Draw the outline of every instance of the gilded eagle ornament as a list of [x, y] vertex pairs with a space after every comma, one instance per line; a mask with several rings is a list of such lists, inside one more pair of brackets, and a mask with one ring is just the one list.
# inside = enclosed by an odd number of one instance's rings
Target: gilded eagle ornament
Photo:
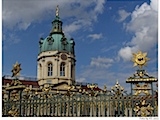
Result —
[[140, 70], [142, 67], [143, 66], [147, 66], [146, 62], [150, 59], [145, 56], [147, 56], [147, 52], [143, 53], [140, 51], [139, 50], [137, 54], [133, 53], [132, 52], [133, 56], [132, 60], [134, 63], [133, 67], [134, 66], [139, 66]]

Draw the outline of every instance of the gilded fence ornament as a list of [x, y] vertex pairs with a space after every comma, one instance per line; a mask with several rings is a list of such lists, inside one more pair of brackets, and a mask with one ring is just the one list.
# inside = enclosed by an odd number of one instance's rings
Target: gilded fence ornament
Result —
[[89, 84], [88, 83], [87, 88], [90, 88], [92, 90], [95, 88], [97, 88], [97, 85], [95, 84]]
[[85, 92], [85, 88], [84, 90], [80, 84], [79, 89], [79, 91], [77, 92], [84, 94]]
[[134, 73], [136, 74], [133, 74], [134, 78], [139, 77], [141, 78], [146, 77], [150, 77], [146, 71], [144, 70], [138, 70]]
[[150, 94], [149, 90], [151, 90], [151, 87], [150, 89], [148, 83], [146, 83], [142, 85], [136, 84], [136, 87], [132, 89], [136, 91], [136, 92], [133, 94], [137, 96], [141, 93], [143, 93], [147, 95], [151, 95]]
[[22, 91], [26, 92], [27, 95], [30, 91], [31, 91], [29, 87], [27, 87]]
[[12, 72], [12, 77], [14, 77], [14, 78], [11, 82], [6, 88], [6, 90], [11, 90], [18, 89], [22, 89], [22, 90], [26, 87], [22, 84], [23, 83], [19, 81], [17, 77], [20, 75], [20, 72], [21, 68], [20, 67], [21, 63], [20, 65], [17, 61], [16, 64], [13, 65], [13, 68], [11, 72]]
[[75, 86], [74, 86], [69, 85], [64, 87], [67, 88], [67, 92], [66, 95], [68, 96], [72, 95], [71, 92], [71, 90], [75, 89]]
[[28, 87], [27, 87], [22, 91], [25, 93], [26, 93], [23, 97], [26, 99], [30, 99], [33, 95], [34, 94], [29, 94], [31, 91], [32, 90]]
[[17, 93], [12, 93], [11, 96], [11, 100], [14, 101], [18, 101], [19, 99], [19, 94]]
[[123, 87], [118, 83], [118, 79], [115, 85], [116, 86], [111, 87], [111, 89], [113, 93], [113, 94], [118, 95], [122, 95], [124, 91], [124, 87]]
[[134, 66], [139, 66], [140, 70], [142, 67], [142, 66], [146, 66], [147, 65], [146, 62], [150, 59], [146, 57], [147, 55], [147, 53], [143, 53], [139, 50], [137, 54], [133, 53], [132, 52], [133, 56], [132, 60], [134, 63], [133, 67]]
[[48, 93], [51, 89], [51, 87], [45, 87], [41, 89], [43, 90], [41, 91], [44, 91], [47, 95]]
[[8, 111], [8, 114], [13, 117], [18, 117], [19, 115], [18, 109], [14, 106], [12, 106], [11, 110]]
[[95, 84], [88, 84], [87, 87], [88, 88], [92, 89], [91, 90], [91, 92], [89, 93], [86, 92], [86, 94], [88, 94], [90, 96], [95, 96], [96, 97], [98, 93], [98, 91], [96, 92], [95, 93], [94, 88], [97, 88], [97, 85]]
[[11, 72], [12, 72], [12, 77], [19, 76], [20, 74], [20, 70], [22, 70], [20, 66], [22, 65], [20, 64], [17, 62], [15, 62], [17, 63], [13, 65], [13, 68]]
[[106, 92], [107, 91], [107, 87], [108, 86], [104, 85], [104, 90], [102, 91]]
[[22, 84], [19, 80], [15, 79], [17, 80], [12, 80], [11, 84], [9, 85], [11, 86], [15, 86], [22, 85]]
[[149, 104], [147, 104], [145, 100], [143, 100], [139, 103], [136, 103], [134, 109], [133, 109], [135, 112], [136, 116], [146, 117], [152, 115], [153, 110], [154, 110], [152, 106]]
[[34, 93], [36, 95], [38, 95], [39, 94], [37, 90], [35, 90]]
[[68, 88], [68, 91], [72, 90], [76, 87], [74, 86], [72, 86], [68, 85], [67, 90]]
[[[47, 99], [45, 98], [51, 98], [51, 94], [48, 94], [51, 89], [50, 85], [49, 87], [46, 87], [42, 88], [42, 90], [45, 94], [44, 93], [43, 98]], [[38, 95], [39, 94], [36, 89], [34, 92], [35, 95]]]

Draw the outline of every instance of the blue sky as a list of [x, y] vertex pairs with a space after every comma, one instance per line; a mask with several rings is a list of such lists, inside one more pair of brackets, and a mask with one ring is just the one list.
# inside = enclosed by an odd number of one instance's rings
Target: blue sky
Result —
[[107, 0], [44, 0], [2, 0], [2, 5], [2, 75], [11, 75], [12, 66], [17, 60], [21, 65], [22, 69], [21, 74], [23, 76], [35, 77], [37, 74], [37, 57], [39, 48], [39, 44], [38, 44], [40, 37], [46, 38], [52, 27], [51, 21], [55, 18], [55, 10], [57, 5], [59, 5], [60, 11], [60, 17], [63, 22], [63, 29], [67, 38], [74, 38], [76, 45], [75, 44], [76, 61], [76, 81], [91, 83], [97, 83], [102, 89], [104, 84], [106, 84], [109, 90], [115, 83], [117, 79], [121, 85], [125, 87], [126, 90], [130, 89], [130, 85], [125, 83], [126, 79], [132, 75], [139, 67], [133, 67], [133, 61], [131, 63], [132, 53], [140, 50], [144, 52], [148, 52], [147, 56], [150, 60], [145, 68], [150, 75], [157, 77], [158, 75], [158, 56], [157, 58], [158, 50], [158, 0]]

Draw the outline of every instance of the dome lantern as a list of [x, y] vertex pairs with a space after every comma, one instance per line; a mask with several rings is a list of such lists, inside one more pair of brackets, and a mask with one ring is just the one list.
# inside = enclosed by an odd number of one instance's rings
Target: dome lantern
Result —
[[54, 34], [58, 34], [56, 33], [61, 34], [62, 34], [62, 26], [63, 22], [60, 20], [59, 13], [59, 8], [57, 4], [56, 11], [56, 17], [52, 22], [52, 29], [50, 33], [50, 35]]

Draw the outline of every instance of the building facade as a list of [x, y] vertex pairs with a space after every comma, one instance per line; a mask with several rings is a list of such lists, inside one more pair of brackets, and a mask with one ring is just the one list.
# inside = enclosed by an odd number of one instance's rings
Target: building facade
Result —
[[[64, 33], [62, 27], [63, 22], [60, 20], [58, 7], [57, 7], [56, 11], [56, 15], [55, 19], [52, 22], [52, 28], [49, 34], [45, 39], [41, 38], [40, 37], [39, 46], [39, 52], [37, 62], [37, 67], [38, 65], [37, 72], [38, 70], [37, 76], [39, 85], [42, 86], [46, 84], [50, 84], [54, 85], [61, 84], [61, 86], [65, 84], [70, 85], [75, 83], [75, 66], [76, 64], [75, 53], [74, 49], [75, 43], [73, 38], [69, 39], [66, 38]], [[58, 89], [62, 89], [65, 87], [61, 87]]]

